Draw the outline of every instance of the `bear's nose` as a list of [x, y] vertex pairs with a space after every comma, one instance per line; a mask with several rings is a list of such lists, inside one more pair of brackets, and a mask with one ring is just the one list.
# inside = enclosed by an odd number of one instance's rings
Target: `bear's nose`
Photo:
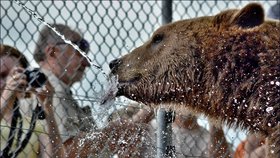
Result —
[[111, 69], [115, 68], [119, 65], [120, 65], [121, 62], [120, 59], [116, 59], [112, 61], [109, 63], [110, 70]]

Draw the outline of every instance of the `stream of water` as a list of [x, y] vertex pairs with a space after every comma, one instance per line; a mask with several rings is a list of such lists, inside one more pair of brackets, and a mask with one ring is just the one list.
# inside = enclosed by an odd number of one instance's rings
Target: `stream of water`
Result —
[[116, 77], [113, 77], [109, 78], [107, 74], [104, 71], [101, 66], [94, 64], [92, 60], [88, 57], [86, 53], [83, 51], [75, 44], [69, 40], [65, 38], [65, 36], [58, 31], [57, 30], [55, 27], [53, 27], [48, 23], [44, 20], [44, 18], [39, 16], [36, 12], [25, 6], [25, 4], [24, 4], [18, 0], [14, 0], [14, 2], [20, 6], [32, 16], [38, 20], [40, 22], [51, 29], [66, 43], [70, 45], [76, 50], [83, 56], [85, 57], [90, 64], [101, 71], [103, 75], [107, 78], [109, 82], [107, 88], [103, 97], [102, 98], [101, 104], [106, 106], [107, 107], [109, 103], [113, 103], [110, 101], [114, 100], [117, 90], [117, 86], [118, 82]]
[[57, 30], [56, 28], [51, 26], [50, 24], [45, 21], [43, 17], [40, 16], [34, 11], [29, 8], [23, 3], [18, 0], [14, 0], [15, 3], [21, 7], [29, 14], [39, 21], [39, 22], [43, 24], [52, 30], [66, 43], [70, 45], [76, 50], [83, 56], [85, 57], [90, 64], [101, 71], [102, 73], [106, 78], [108, 83], [106, 84], [104, 92], [101, 97], [101, 102], [97, 105], [96, 105], [99, 109], [96, 116], [95, 117], [103, 118], [106, 118], [106, 115], [108, 115], [108, 110], [114, 106], [115, 98], [118, 88], [117, 89], [118, 83], [117, 77], [114, 76], [109, 78], [107, 74], [104, 71], [101, 66], [94, 64], [92, 60], [88, 57], [86, 53], [80, 49], [77, 45], [73, 43], [69, 40], [65, 38], [65, 36], [58, 31]]
[[36, 12], [25, 6], [25, 4], [24, 4], [18, 0], [14, 0], [14, 2], [20, 6], [32, 16], [38, 20], [40, 22], [51, 29], [60, 37], [61, 37], [62, 40], [64, 40], [64, 42], [70, 45], [76, 50], [83, 56], [84, 56], [91, 65], [102, 71], [103, 74], [107, 77], [106, 73], [103, 70], [101, 66], [94, 64], [92, 60], [88, 57], [86, 53], [80, 49], [77, 45], [73, 43], [69, 40], [65, 38], [65, 36], [58, 31], [57, 31], [55, 27], [53, 27], [42, 18], [44, 17], [40, 17]]

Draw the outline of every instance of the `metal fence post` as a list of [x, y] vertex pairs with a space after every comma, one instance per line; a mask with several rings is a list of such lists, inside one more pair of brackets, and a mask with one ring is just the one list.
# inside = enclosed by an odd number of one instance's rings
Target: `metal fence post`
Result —
[[164, 108], [159, 108], [161, 109], [158, 109], [157, 113], [157, 117], [156, 117], [158, 125], [157, 132], [157, 141], [156, 139], [157, 145], [157, 158], [162, 158], [165, 154], [165, 150], [167, 145], [166, 144], [166, 123], [165, 116], [166, 112]]
[[[174, 120], [175, 117], [174, 112], [170, 111], [166, 111], [164, 108], [160, 108], [159, 110], [158, 108], [157, 117], [158, 126], [157, 133], [157, 158], [168, 157], [175, 157], [175, 146], [172, 146], [172, 124], [171, 124]], [[172, 0], [163, 0], [162, 3], [162, 16], [163, 16], [162, 20], [162, 24], [166, 24], [172, 21]]]
[[175, 113], [172, 111], [167, 111], [163, 108], [159, 108], [157, 114], [157, 120], [158, 124], [157, 133], [157, 158], [168, 157], [170, 158], [175, 157], [175, 146], [172, 145], [172, 122], [173, 122], [175, 117]]
[[162, 24], [166, 24], [172, 22], [172, 4], [173, 0], [163, 0], [162, 3], [162, 16], [163, 16], [162, 20]]

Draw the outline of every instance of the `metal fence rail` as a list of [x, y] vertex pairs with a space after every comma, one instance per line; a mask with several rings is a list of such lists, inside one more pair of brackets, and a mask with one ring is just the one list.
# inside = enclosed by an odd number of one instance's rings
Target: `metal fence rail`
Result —
[[[118, 57], [122, 56], [148, 39], [154, 31], [164, 23], [183, 19], [215, 14], [222, 10], [230, 8], [240, 8], [252, 1], [235, 0], [237, 1], [214, 1], [200, 0], [196, 1], [192, 0], [188, 1], [181, 0], [173, 1], [136, 1], [132, 0], [128, 1], [46, 1], [42, 0], [34, 1], [27, 1], [23, 0], [19, 2], [34, 11], [48, 23], [60, 23], [69, 25], [72, 28], [78, 29], [85, 39], [89, 40], [90, 46], [90, 51], [88, 55], [97, 66], [98, 64], [107, 75], [109, 72], [109, 62]], [[13, 46], [25, 54], [32, 67], [39, 67], [33, 58], [33, 54], [38, 36], [38, 33], [44, 25], [31, 15], [14, 1], [0, 0], [0, 20], [1, 24], [0, 43]], [[103, 108], [97, 106], [101, 99], [101, 94], [106, 86], [107, 82], [105, 77], [101, 70], [93, 67], [87, 69], [82, 82], [75, 84], [72, 88], [73, 94], [81, 106], [90, 105], [93, 115], [97, 122], [102, 125], [103, 121], [115, 110], [130, 104], [130, 101], [124, 98], [117, 100], [113, 108], [102, 112]], [[228, 140], [232, 145], [233, 151], [243, 138], [247, 135], [239, 129], [235, 130], [224, 128], [224, 131]], [[278, 1], [257, 1], [263, 5], [266, 11]], [[197, 120], [199, 124], [208, 130], [209, 126], [206, 119], [201, 117]], [[184, 149], [176, 149], [176, 155], [179, 157], [188, 157], [182, 152]], [[161, 11], [170, 3], [172, 10], [166, 10], [166, 14]], [[155, 148], [157, 144], [150, 144], [151, 148]]]

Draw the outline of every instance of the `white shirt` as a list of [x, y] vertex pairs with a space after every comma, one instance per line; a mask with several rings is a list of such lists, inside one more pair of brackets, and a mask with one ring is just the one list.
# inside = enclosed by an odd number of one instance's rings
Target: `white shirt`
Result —
[[[53, 105], [55, 118], [60, 132], [61, 137], [64, 141], [68, 139], [69, 137], [74, 136], [80, 131], [84, 131], [87, 132], [95, 129], [95, 125], [91, 114], [91, 110], [87, 107], [83, 108], [79, 106], [77, 102], [73, 97], [71, 93], [70, 87], [65, 84], [60, 80], [51, 72], [47, 70], [43, 69], [41, 71], [46, 75], [49, 81], [53, 87], [55, 91], [53, 99]], [[33, 107], [32, 109], [34, 109], [37, 104], [37, 103], [36, 99], [34, 102], [34, 100], [36, 98], [26, 99], [20, 102], [26, 102], [29, 106], [31, 102]], [[27, 114], [31, 114], [30, 107], [30, 105], [26, 110], [26, 105], [23, 111], [29, 113]]]

